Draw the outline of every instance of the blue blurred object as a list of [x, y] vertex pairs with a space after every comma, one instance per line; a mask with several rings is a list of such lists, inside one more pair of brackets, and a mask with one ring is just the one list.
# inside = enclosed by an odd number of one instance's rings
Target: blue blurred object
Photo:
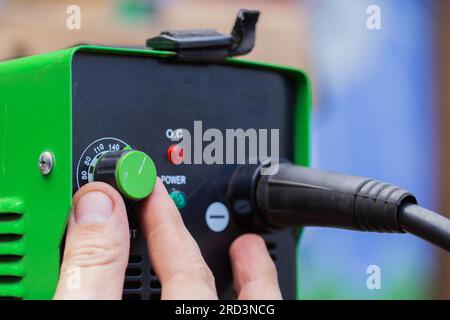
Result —
[[[423, 206], [436, 209], [437, 162], [435, 76], [433, 72], [433, 2], [422, 0], [373, 1], [350, 0], [310, 0], [305, 2], [309, 17], [310, 43], [308, 43], [315, 73], [313, 85], [316, 96], [313, 124], [313, 165], [324, 169], [372, 177], [399, 185], [412, 191]], [[315, 228], [307, 228], [302, 239], [299, 258], [301, 298], [310, 299], [360, 299], [417, 299], [430, 297], [434, 266], [434, 251], [429, 245], [408, 235], [386, 235], [359, 233], [349, 231]], [[369, 16], [366, 11], [370, 4], [381, 8], [381, 30], [369, 30], [365, 23]], [[365, 282], [369, 276], [366, 271], [371, 264], [381, 268], [381, 289], [369, 290]]]

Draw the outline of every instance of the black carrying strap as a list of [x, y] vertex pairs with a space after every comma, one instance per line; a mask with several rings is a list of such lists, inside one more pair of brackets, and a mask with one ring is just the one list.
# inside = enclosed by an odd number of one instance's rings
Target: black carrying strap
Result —
[[249, 53], [253, 48], [255, 43], [256, 25], [259, 15], [259, 11], [241, 9], [238, 13], [234, 26], [230, 35], [224, 34], [211, 29], [201, 29], [165, 31], [158, 36], [147, 40], [147, 47], [157, 50], [173, 51], [177, 53], [176, 59], [180, 61], [195, 62], [223, 62], [228, 57], [243, 55]]

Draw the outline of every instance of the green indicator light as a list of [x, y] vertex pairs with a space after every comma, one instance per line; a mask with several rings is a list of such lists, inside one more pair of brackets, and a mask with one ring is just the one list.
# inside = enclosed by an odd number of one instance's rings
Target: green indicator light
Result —
[[185, 207], [187, 203], [186, 195], [182, 192], [177, 190], [170, 192], [170, 196], [179, 210]]

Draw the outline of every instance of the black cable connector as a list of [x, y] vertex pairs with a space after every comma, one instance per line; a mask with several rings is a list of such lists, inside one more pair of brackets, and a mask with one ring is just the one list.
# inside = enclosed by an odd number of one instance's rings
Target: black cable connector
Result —
[[286, 227], [313, 226], [331, 227], [373, 232], [396, 233], [411, 233], [450, 251], [450, 220], [442, 216], [418, 206], [416, 198], [408, 191], [399, 187], [379, 181], [367, 178], [318, 170], [294, 165], [290, 163], [280, 163], [278, 173], [271, 175], [261, 175], [261, 166], [243, 166], [238, 168], [231, 180], [229, 198], [235, 212], [247, 225], [252, 224], [258, 228], [277, 229]]

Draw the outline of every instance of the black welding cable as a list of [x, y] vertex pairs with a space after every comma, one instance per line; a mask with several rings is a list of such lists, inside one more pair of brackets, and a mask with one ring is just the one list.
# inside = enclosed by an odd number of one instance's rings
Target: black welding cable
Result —
[[413, 204], [406, 204], [401, 207], [398, 214], [399, 223], [404, 231], [417, 236], [430, 242], [450, 252], [450, 220], [441, 215], [429, 210]]
[[[408, 191], [391, 184], [367, 178], [325, 171], [299, 166], [286, 162], [278, 164], [278, 171], [274, 174], [266, 175], [262, 173], [263, 166], [242, 166], [238, 168], [231, 180], [229, 198], [231, 204], [238, 216], [244, 218], [246, 223], [256, 224], [260, 227], [272, 229], [287, 227], [316, 226], [342, 228], [362, 231], [392, 233], [410, 233], [437, 245], [450, 252], [450, 220], [436, 213], [418, 206], [416, 198]], [[246, 200], [251, 205], [252, 211], [244, 204]]]

